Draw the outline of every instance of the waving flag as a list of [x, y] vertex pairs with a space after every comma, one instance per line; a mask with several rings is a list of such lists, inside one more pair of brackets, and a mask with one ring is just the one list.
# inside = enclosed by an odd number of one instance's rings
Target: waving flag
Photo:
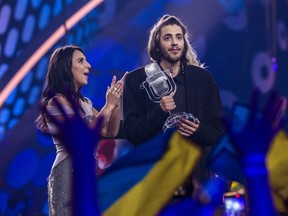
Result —
[[149, 141], [139, 145], [121, 158], [108, 168], [98, 180], [98, 195], [100, 208], [104, 216], [127, 216], [156, 215], [171, 198], [175, 189], [183, 183], [192, 171], [201, 154], [200, 150], [197, 146], [186, 139], [177, 132], [171, 131], [161, 134]]

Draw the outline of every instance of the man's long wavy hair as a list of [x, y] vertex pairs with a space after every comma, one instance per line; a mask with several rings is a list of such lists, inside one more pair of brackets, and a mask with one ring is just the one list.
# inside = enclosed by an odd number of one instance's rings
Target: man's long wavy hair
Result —
[[[74, 45], [68, 45], [56, 49], [51, 56], [49, 61], [48, 68], [46, 76], [46, 79], [42, 96], [41, 102], [43, 106], [47, 106], [48, 102], [53, 96], [53, 95], [60, 94], [64, 96], [71, 95], [78, 104], [79, 99], [85, 100], [80, 91], [82, 89], [80, 88], [76, 91], [73, 74], [72, 73], [72, 60], [74, 51], [78, 50], [84, 54], [83, 50], [79, 47]], [[48, 132], [47, 129], [47, 124], [45, 118], [43, 110], [35, 121], [37, 128], [44, 132]]]
[[182, 23], [180, 19], [174, 16], [170, 15], [164, 15], [163, 17], [159, 19], [150, 32], [149, 40], [148, 43], [147, 47], [148, 53], [152, 61], [159, 62], [161, 61], [160, 40], [161, 29], [166, 26], [169, 25], [175, 25], [179, 26], [182, 30], [184, 38], [184, 53], [180, 63], [183, 63], [189, 65], [193, 65], [201, 67], [204, 67], [204, 64], [201, 64], [197, 57], [196, 51], [193, 49], [189, 41], [189, 34], [186, 26]]

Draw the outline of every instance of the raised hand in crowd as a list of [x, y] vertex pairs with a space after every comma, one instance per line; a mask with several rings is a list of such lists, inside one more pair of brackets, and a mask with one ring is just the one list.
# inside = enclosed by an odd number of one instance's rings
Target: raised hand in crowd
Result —
[[100, 128], [102, 127], [103, 120], [103, 116], [98, 116], [95, 124], [89, 124], [86, 120], [81, 117], [80, 112], [76, 103], [71, 97], [66, 98], [70, 103], [75, 114], [72, 116], [66, 114], [63, 106], [56, 97], [55, 100], [55, 105], [63, 116], [63, 119], [55, 118], [48, 110], [44, 110], [46, 114], [60, 130], [60, 133], [52, 134], [62, 141], [67, 151], [71, 154], [72, 160], [73, 174], [72, 178], [73, 186], [73, 215], [81, 215], [85, 216], [92, 215], [101, 215], [98, 208], [96, 186], [96, 169], [94, 156], [94, 152], [99, 139]]
[[268, 178], [268, 174], [266, 166], [266, 156], [273, 138], [281, 127], [282, 123], [283, 115], [286, 109], [286, 98], [281, 96], [277, 93], [272, 93], [262, 113], [258, 108], [260, 93], [257, 89], [252, 94], [250, 111], [247, 124], [241, 130], [233, 130], [231, 124], [226, 122], [227, 128], [227, 132], [232, 142], [238, 150], [241, 155], [241, 160], [243, 167], [245, 178], [245, 182], [248, 204], [248, 211], [250, 216], [267, 215], [271, 216], [276, 215], [276, 213], [272, 199], [270, 184]]

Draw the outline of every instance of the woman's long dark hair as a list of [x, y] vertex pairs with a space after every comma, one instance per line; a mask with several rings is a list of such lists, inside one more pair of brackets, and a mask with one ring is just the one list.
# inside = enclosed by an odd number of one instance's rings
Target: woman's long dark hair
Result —
[[[83, 50], [79, 47], [74, 45], [68, 45], [56, 49], [51, 56], [49, 61], [45, 84], [44, 89], [42, 94], [42, 98], [41, 102], [43, 106], [47, 106], [48, 101], [56, 94], [60, 94], [66, 96], [64, 95], [70, 94], [78, 103], [79, 99], [84, 100], [84, 98], [80, 91], [82, 89], [80, 88], [76, 91], [74, 80], [72, 72], [72, 60], [74, 51], [78, 50], [84, 54]], [[43, 112], [41, 112], [35, 122], [38, 129], [44, 132], [47, 132], [47, 124]]]

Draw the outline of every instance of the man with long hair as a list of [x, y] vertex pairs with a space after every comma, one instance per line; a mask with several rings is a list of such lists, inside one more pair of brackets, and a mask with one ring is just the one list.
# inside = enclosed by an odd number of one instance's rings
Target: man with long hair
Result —
[[[210, 72], [205, 69], [203, 64], [198, 60], [196, 52], [192, 47], [189, 41], [189, 34], [186, 27], [179, 18], [169, 15], [163, 15], [154, 26], [150, 33], [147, 49], [151, 60], [156, 63], [167, 75], [172, 77], [177, 87], [177, 91], [161, 98], [160, 103], [155, 103], [151, 101], [145, 89], [140, 87], [146, 79], [145, 67], [138, 68], [127, 75], [124, 86], [123, 99], [124, 126], [125, 136], [132, 144], [136, 145], [143, 142], [160, 133], [165, 122], [171, 111], [191, 113], [196, 117], [192, 120], [188, 119], [181, 119], [177, 124], [177, 129], [179, 133], [196, 143], [202, 148], [204, 157], [194, 171], [193, 178], [201, 182], [207, 181], [209, 173], [206, 169], [204, 159], [208, 149], [217, 142], [224, 130], [220, 120], [222, 113], [222, 104], [218, 88]], [[182, 188], [179, 193], [185, 196], [191, 194], [192, 179], [188, 179], [189, 187]]]

